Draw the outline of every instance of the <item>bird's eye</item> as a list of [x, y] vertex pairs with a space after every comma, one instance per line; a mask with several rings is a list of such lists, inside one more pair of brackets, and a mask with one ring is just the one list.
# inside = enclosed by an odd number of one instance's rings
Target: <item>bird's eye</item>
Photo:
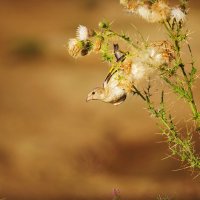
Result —
[[96, 92], [92, 92], [92, 95], [96, 94], [94, 93]]

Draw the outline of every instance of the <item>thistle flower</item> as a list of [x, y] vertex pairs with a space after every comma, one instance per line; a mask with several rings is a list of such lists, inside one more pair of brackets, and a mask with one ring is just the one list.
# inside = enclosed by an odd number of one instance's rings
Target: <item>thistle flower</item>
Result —
[[161, 51], [157, 48], [152, 46], [149, 46], [149, 47], [139, 51], [137, 57], [133, 58], [130, 71], [130, 75], [132, 78], [132, 80], [137, 82], [141, 80], [143, 80], [150, 76], [154, 72], [161, 66], [165, 63], [165, 60], [163, 56]]
[[180, 9], [182, 8], [172, 8], [171, 13], [171, 17], [172, 19], [177, 21], [178, 22], [185, 22], [186, 18], [186, 14]]
[[151, 10], [152, 10], [151, 22], [160, 22], [166, 20], [170, 15], [170, 10], [169, 6], [163, 1], [162, 0], [155, 2], [152, 6]]
[[133, 78], [133, 80], [139, 80], [143, 79], [147, 72], [147, 68], [149, 67], [147, 67], [141, 62], [135, 62], [137, 63], [133, 63], [131, 67], [131, 74]]
[[129, 0], [120, 0], [120, 4], [122, 4], [127, 10], [127, 11], [131, 12], [135, 12], [138, 7], [138, 6], [142, 4], [142, 2], [138, 0], [131, 0], [133, 1]]
[[156, 48], [151, 47], [146, 51], [148, 51], [148, 55], [150, 60], [151, 65], [155, 66], [153, 67], [158, 67], [163, 64], [165, 63], [165, 61], [161, 53], [159, 52], [158, 51]]
[[88, 39], [89, 37], [89, 32], [88, 28], [82, 25], [79, 25], [77, 29], [77, 36], [78, 40], [83, 41]]
[[68, 46], [68, 51], [71, 56], [77, 58], [80, 53], [82, 49], [82, 47], [83, 47], [81, 42], [75, 38], [71, 38], [73, 39], [69, 39]]
[[151, 47], [154, 47], [157, 51], [158, 52], [162, 55], [162, 63], [161, 61], [160, 65], [163, 64], [167, 64], [169, 65], [172, 60], [173, 60], [175, 56], [175, 52], [172, 45], [169, 41], [158, 41], [160, 42], [155, 42], [151, 44]]
[[138, 15], [142, 17], [144, 19], [148, 21], [150, 21], [151, 11], [148, 5], [142, 5], [144, 6], [139, 6], [137, 10]]
[[152, 23], [160, 22], [168, 18], [169, 16], [170, 10], [168, 5], [163, 1], [158, 1], [152, 4], [147, 4], [147, 3], [138, 7], [137, 11], [138, 15], [139, 15], [144, 19], [149, 22]]

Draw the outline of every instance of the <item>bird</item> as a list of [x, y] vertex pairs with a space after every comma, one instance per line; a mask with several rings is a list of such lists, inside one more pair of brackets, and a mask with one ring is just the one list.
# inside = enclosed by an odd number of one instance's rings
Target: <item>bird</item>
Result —
[[106, 78], [104, 82], [102, 87], [97, 87], [89, 93], [86, 100], [87, 102], [93, 100], [99, 100], [103, 102], [112, 104], [116, 106], [121, 104], [122, 103], [126, 100], [127, 94], [126, 90], [120, 85], [118, 80], [119, 76], [123, 73], [122, 70], [117, 70], [113, 72], [111, 72], [109, 73]]
[[[86, 100], [87, 102], [93, 100], [99, 100], [106, 103], [110, 103], [116, 106], [119, 105], [125, 101], [127, 97], [127, 91], [125, 85], [121, 84], [120, 83], [119, 78], [121, 77], [125, 77], [125, 74], [123, 70], [122, 69], [118, 69], [116, 70], [114, 69], [109, 72], [104, 82], [102, 87], [97, 87], [89, 93]], [[125, 60], [126, 56], [126, 54], [119, 50], [119, 45], [117, 44], [113, 44], [114, 53], [116, 60], [116, 62], [122, 62]]]

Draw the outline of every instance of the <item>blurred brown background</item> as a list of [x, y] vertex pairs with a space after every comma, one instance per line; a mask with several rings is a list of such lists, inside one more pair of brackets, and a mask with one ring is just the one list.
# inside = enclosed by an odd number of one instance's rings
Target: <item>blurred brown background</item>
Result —
[[[112, 199], [111, 192], [113, 188], [120, 188], [124, 199], [154, 199], [159, 195], [167, 195], [173, 199], [200, 199], [200, 179], [193, 180], [193, 175], [186, 171], [172, 171], [181, 168], [180, 163], [172, 159], [161, 161], [167, 152], [167, 145], [156, 143], [163, 139], [155, 134], [159, 130], [144, 108], [144, 104], [135, 97], [130, 97], [123, 105], [116, 107], [98, 102], [86, 103], [85, 99], [88, 92], [103, 81], [107, 71], [107, 67], [96, 54], [77, 60], [72, 59], [68, 54], [65, 47], [67, 40], [75, 35], [76, 27], [80, 24], [93, 28], [97, 27], [98, 22], [105, 18], [114, 22], [113, 27], [118, 31], [123, 30], [132, 33], [131, 24], [135, 24], [145, 37], [158, 40], [165, 37], [158, 25], [149, 24], [138, 18], [125, 13], [117, 0], [0, 0], [0, 137], [0, 197], [13, 200], [31, 199], [36, 200], [64, 199], [69, 200]], [[192, 0], [190, 5], [189, 28], [193, 34], [191, 44], [198, 64], [200, 45], [199, 33], [200, 5], [199, 1]], [[178, 109], [174, 109], [179, 117], [184, 115], [185, 105], [180, 104]], [[197, 82], [196, 93], [197, 102], [199, 98], [199, 82]]]

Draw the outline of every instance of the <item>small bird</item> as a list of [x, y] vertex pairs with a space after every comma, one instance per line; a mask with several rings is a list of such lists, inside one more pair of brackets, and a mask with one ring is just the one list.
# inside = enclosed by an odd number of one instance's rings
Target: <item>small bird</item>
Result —
[[116, 106], [122, 104], [120, 103], [124, 102], [127, 96], [127, 93], [125, 89], [121, 86], [119, 84], [118, 78], [122, 72], [121, 70], [117, 70], [113, 72], [111, 72], [109, 73], [105, 80], [103, 84], [103, 87], [98, 87], [96, 88], [88, 94], [86, 102], [93, 100], [98, 100], [102, 101], [106, 103], [110, 103]]
[[[127, 90], [122, 86], [124, 85], [120, 84], [119, 77], [124, 77], [124, 71], [120, 69], [116, 70], [112, 70], [107, 76], [103, 84], [103, 87], [98, 87], [96, 88], [88, 94], [86, 102], [93, 100], [99, 100], [108, 103], [110, 103], [116, 106], [119, 105], [124, 102], [127, 96]], [[119, 50], [119, 45], [117, 44], [113, 44], [115, 59], [116, 57], [116, 62], [122, 62], [125, 60], [126, 56], [126, 54]]]

